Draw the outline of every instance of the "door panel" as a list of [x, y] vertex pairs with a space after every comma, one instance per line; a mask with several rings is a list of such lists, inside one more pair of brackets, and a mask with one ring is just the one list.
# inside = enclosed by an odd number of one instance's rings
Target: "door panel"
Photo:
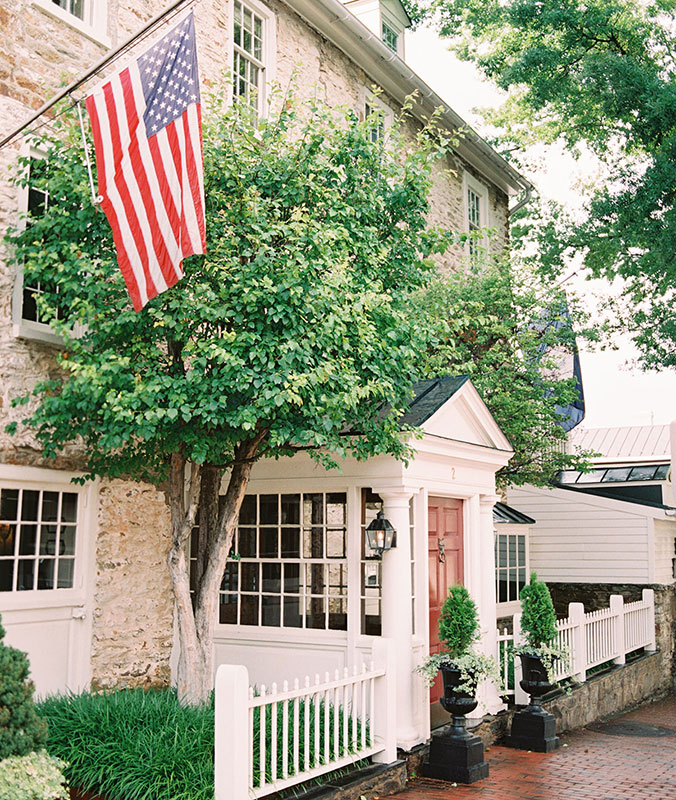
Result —
[[[428, 506], [429, 614], [430, 654], [437, 654], [441, 648], [438, 635], [438, 624], [441, 608], [445, 600], [450, 586], [463, 583], [463, 550], [462, 501], [453, 499], [429, 497]], [[430, 703], [437, 704], [442, 693], [441, 679], [437, 678], [430, 692]]]

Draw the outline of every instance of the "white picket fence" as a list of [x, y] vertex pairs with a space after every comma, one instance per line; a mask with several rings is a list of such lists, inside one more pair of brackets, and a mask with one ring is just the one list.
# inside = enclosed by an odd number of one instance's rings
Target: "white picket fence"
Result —
[[[641, 600], [627, 604], [621, 595], [611, 595], [609, 607], [585, 614], [583, 603], [570, 603], [568, 618], [556, 621], [557, 635], [553, 643], [566, 652], [568, 657], [557, 662], [556, 675], [557, 681], [572, 677], [581, 683], [586, 680], [588, 669], [613, 660], [614, 664], [624, 664], [628, 653], [644, 647], [648, 652], [656, 650], [654, 590], [644, 588]], [[515, 614], [511, 633], [508, 629], [498, 630], [496, 654], [505, 687], [504, 695], [513, 695], [517, 704], [528, 703], [528, 697], [518, 685], [522, 677], [519, 658], [512, 659], [510, 645], [520, 645], [523, 641], [520, 622], [521, 614]]]
[[317, 674], [312, 684], [309, 677], [294, 680], [291, 689], [286, 681], [280, 691], [276, 684], [256, 690], [249, 686], [248, 672], [244, 666], [223, 665], [218, 668], [216, 680], [215, 731], [215, 800], [244, 800], [261, 797], [312, 779], [366, 758], [387, 763], [396, 760], [396, 737], [392, 714], [395, 708], [395, 664], [392, 643], [389, 639], [381, 639], [374, 644], [371, 663], [334, 673], [333, 677], [326, 673], [323, 681]]

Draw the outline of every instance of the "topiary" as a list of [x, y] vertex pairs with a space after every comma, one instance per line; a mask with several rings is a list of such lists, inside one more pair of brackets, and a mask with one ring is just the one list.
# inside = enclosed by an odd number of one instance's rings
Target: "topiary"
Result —
[[11, 756], [22, 756], [41, 748], [47, 740], [47, 723], [38, 716], [33, 700], [34, 684], [29, 679], [29, 663], [26, 654], [19, 650], [5, 645], [2, 640], [6, 634], [0, 620], [0, 761]]
[[537, 575], [534, 571], [530, 577], [530, 583], [525, 585], [520, 592], [520, 597], [522, 609], [521, 618], [521, 627], [528, 647], [536, 649], [550, 646], [557, 633], [556, 626], [556, 617], [550, 593], [546, 583], [537, 579]]
[[450, 587], [448, 595], [442, 606], [439, 621], [439, 638], [451, 658], [457, 658], [467, 653], [473, 644], [477, 641], [479, 628], [477, 607], [465, 587], [457, 585]]

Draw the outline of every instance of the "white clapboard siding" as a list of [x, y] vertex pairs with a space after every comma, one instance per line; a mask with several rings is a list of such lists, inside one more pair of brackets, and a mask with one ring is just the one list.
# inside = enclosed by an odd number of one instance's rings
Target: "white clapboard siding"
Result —
[[665, 521], [655, 520], [654, 524], [655, 528], [654, 538], [655, 554], [655, 583], [666, 584], [674, 583], [673, 568], [673, 559], [676, 558], [676, 521]]
[[537, 521], [529, 530], [530, 567], [545, 581], [563, 582], [651, 583], [648, 530], [652, 520], [646, 516], [643, 507], [562, 489], [550, 489], [530, 487], [520, 487], [509, 490], [508, 503]]

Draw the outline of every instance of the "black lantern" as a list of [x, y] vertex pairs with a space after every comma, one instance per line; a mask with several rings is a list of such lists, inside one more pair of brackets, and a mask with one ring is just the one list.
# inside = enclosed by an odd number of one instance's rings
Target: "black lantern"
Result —
[[367, 526], [366, 531], [367, 541], [369, 549], [375, 558], [382, 558], [383, 552], [396, 546], [396, 532], [389, 520], [384, 517], [383, 511], [379, 511], [375, 519]]

